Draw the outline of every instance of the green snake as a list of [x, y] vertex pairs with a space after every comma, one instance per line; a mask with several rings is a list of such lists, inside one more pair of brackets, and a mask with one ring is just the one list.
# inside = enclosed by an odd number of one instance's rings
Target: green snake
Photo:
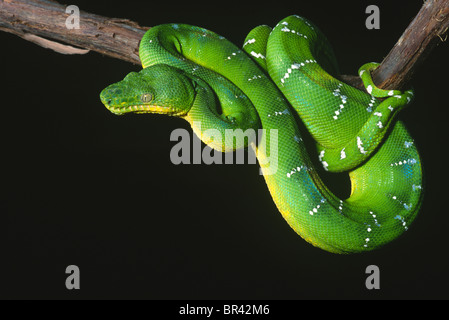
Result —
[[[367, 91], [358, 90], [337, 79], [338, 69], [333, 51], [327, 39], [313, 23], [299, 16], [289, 16], [272, 28], [265, 26], [256, 27], [247, 35], [242, 50], [213, 31], [184, 24], [167, 24], [156, 26], [147, 31], [141, 40], [139, 53], [143, 68], [140, 72], [131, 72], [123, 80], [104, 89], [100, 96], [104, 105], [114, 114], [137, 113], [155, 113], [181, 117], [189, 121], [193, 130], [206, 144], [219, 151], [228, 151], [249, 146], [255, 150], [263, 175], [276, 206], [290, 226], [304, 239], [315, 246], [334, 253], [356, 253], [376, 249], [396, 238], [409, 228], [421, 206], [423, 191], [421, 160], [413, 140], [402, 122], [395, 119], [396, 114], [413, 99], [413, 91], [381, 90], [371, 80], [371, 72], [378, 64], [370, 63], [361, 67], [359, 72]], [[346, 199], [337, 198], [322, 181], [310, 157], [315, 151], [324, 169], [334, 172], [348, 171], [351, 182], [351, 195]], [[223, 136], [239, 129], [243, 131], [264, 129], [259, 141], [226, 143], [207, 132], [214, 130]], [[305, 127], [316, 143], [317, 150], [307, 150], [299, 127]], [[277, 155], [277, 168], [272, 170], [269, 155]]]

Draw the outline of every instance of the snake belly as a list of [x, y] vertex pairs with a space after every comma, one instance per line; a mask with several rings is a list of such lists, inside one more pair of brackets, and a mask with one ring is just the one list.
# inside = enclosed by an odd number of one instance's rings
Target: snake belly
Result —
[[[367, 86], [368, 93], [351, 87], [331, 76], [338, 73], [334, 55], [328, 41], [315, 25], [300, 16], [289, 16], [272, 29], [265, 26], [256, 28], [249, 33], [242, 50], [223, 37], [203, 28], [182, 24], [169, 24], [153, 27], [142, 37], [139, 54], [144, 68], [139, 76], [130, 76], [104, 90], [100, 97], [108, 109], [117, 114], [130, 112], [145, 113], [163, 113], [180, 116], [190, 122], [195, 133], [215, 149], [227, 151], [220, 143], [203, 135], [205, 128], [215, 128], [224, 133], [226, 129], [263, 128], [266, 133], [257, 145], [250, 145], [255, 149], [266, 182], [275, 204], [288, 224], [306, 241], [324, 250], [335, 253], [355, 253], [376, 249], [396, 238], [409, 228], [420, 208], [423, 194], [421, 161], [414, 142], [402, 122], [393, 120], [398, 111], [411, 100], [412, 92], [401, 94], [396, 91], [387, 92], [385, 100], [375, 97], [371, 85]], [[321, 180], [305, 146], [298, 125], [304, 125], [316, 142], [319, 158], [325, 169], [331, 171], [349, 171], [351, 182], [351, 195], [346, 199], [337, 198]], [[152, 86], [164, 87], [152, 92], [150, 101], [135, 102], [150, 82]], [[277, 153], [276, 171], [268, 162], [269, 156]], [[178, 108], [183, 99], [188, 107]], [[301, 117], [302, 124], [297, 123], [295, 116]], [[277, 139], [273, 139], [269, 132], [275, 132]], [[177, 81], [177, 77], [188, 80]]]

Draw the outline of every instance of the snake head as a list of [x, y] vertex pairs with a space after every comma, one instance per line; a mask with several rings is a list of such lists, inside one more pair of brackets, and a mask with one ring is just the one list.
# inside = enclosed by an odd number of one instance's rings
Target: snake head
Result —
[[195, 86], [193, 80], [186, 75], [183, 71], [163, 64], [148, 67], [143, 69], [139, 72], [131, 72], [121, 81], [113, 84], [104, 89], [100, 94], [100, 98], [102, 102], [112, 113], [120, 115], [128, 113], [150, 113], [165, 114], [175, 116], [185, 116], [193, 104], [195, 93]]

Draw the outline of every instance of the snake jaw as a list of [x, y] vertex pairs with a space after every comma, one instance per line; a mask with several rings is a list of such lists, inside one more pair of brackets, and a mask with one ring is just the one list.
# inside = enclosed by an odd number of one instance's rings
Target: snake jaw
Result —
[[132, 102], [128, 103], [115, 104], [112, 99], [102, 100], [103, 103], [110, 112], [116, 115], [123, 115], [128, 113], [145, 114], [162, 114], [172, 116], [185, 116], [188, 110], [184, 110], [180, 109], [170, 106], [163, 106], [155, 104], [133, 104]]
[[173, 116], [182, 116], [187, 113], [185, 113], [175, 109], [176, 108], [166, 106], [150, 105], [145, 104], [125, 105], [111, 105], [108, 100], [105, 104], [106, 108], [111, 112], [117, 115], [123, 115], [128, 113], [145, 114], [163, 114]]

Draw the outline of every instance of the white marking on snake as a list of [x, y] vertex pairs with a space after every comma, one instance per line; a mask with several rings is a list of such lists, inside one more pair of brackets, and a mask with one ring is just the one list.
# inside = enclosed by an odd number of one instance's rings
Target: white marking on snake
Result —
[[[392, 196], [392, 199], [396, 201], [400, 204], [407, 210], [410, 211], [413, 205], [412, 203], [408, 204], [398, 199], [397, 198], [396, 196]], [[393, 219], [397, 219], [398, 217], [403, 218], [401, 216], [397, 216]], [[405, 225], [405, 223], [402, 218], [403, 223], [404, 227]]]
[[346, 157], [345, 148], [344, 148], [341, 150], [340, 157], [341, 155], [340, 160], [347, 158]]
[[344, 109], [344, 105], [346, 104], [347, 100], [347, 96], [344, 95], [340, 93], [340, 89], [343, 85], [344, 84], [340, 83], [337, 88], [333, 91], [333, 95], [340, 98], [342, 103], [338, 106], [340, 110], [335, 111], [335, 116], [333, 116], [333, 119], [337, 121], [338, 117], [343, 109]]
[[274, 114], [268, 114], [267, 117], [276, 116], [291, 114], [290, 113], [288, 109], [286, 109], [280, 112], [276, 111], [275, 110]]
[[256, 80], [259, 79], [264, 78], [260, 75], [254, 75], [253, 77], [248, 79], [248, 81]]
[[357, 137], [357, 146], [360, 151], [362, 154], [366, 154], [367, 152], [365, 151], [363, 146], [362, 145], [363, 143], [360, 137], [358, 135]]
[[409, 148], [413, 145], [413, 141], [409, 142], [410, 141], [405, 141], [404, 144], [405, 148]]
[[371, 211], [369, 212], [372, 217], [373, 218], [376, 225], [376, 226], [381, 227], [381, 224], [379, 224], [377, 218], [376, 220], [376, 215]]
[[231, 56], [236, 56], [236, 53], [234, 52], [229, 56], [227, 58], [229, 61], [231, 58]]
[[309, 212], [310, 215], [314, 215], [314, 213], [317, 213], [319, 208], [320, 208], [320, 205], [318, 205], [311, 210]]
[[304, 166], [300, 166], [302, 167], [297, 167], [292, 169], [289, 173], [288, 173], [285, 175], [289, 178], [294, 174], [300, 172], [303, 167], [304, 169]]
[[292, 30], [286, 27], [283, 27], [281, 30], [281, 31], [286, 32], [290, 32], [294, 34], [304, 38], [307, 39], [307, 36], [298, 32], [294, 30]]
[[406, 159], [402, 161], [396, 162], [394, 164], [392, 163], [391, 162], [390, 166], [407, 165], [406, 164], [412, 165], [417, 163], [417, 160], [413, 158], [409, 159]]
[[366, 238], [365, 240], [366, 244], [365, 243], [364, 247], [368, 247], [368, 243], [370, 240], [370, 238]]
[[325, 160], [324, 162], [323, 159], [325, 154], [325, 150], [322, 150], [319, 155], [319, 160], [322, 164], [324, 169], [327, 171], [328, 171], [328, 164]]
[[396, 220], [400, 220], [402, 222], [402, 226], [403, 226], [405, 231], [409, 230], [408, 229], [408, 227], [406, 225], [405, 219], [401, 216], [399, 215], [397, 215], [393, 218]]
[[340, 200], [340, 204], [338, 208], [340, 213], [342, 212], [343, 206], [343, 200]]
[[307, 64], [312, 63], [317, 63], [317, 61], [315, 60], [306, 60], [304, 64], [304, 62], [297, 63], [293, 63], [290, 67], [291, 68], [287, 68], [287, 72], [286, 72], [281, 80], [280, 80], [282, 84], [285, 83], [285, 79], [289, 78], [293, 70], [297, 70], [303, 67]]
[[376, 101], [376, 98], [373, 96], [371, 96], [371, 101], [370, 99], [369, 105], [366, 109], [367, 112], [372, 112], [372, 108], [374, 105]]
[[267, 58], [263, 55], [259, 53], [253, 52], [255, 51], [251, 51], [251, 52], [250, 54], [255, 57], [258, 58], [265, 59]]
[[243, 46], [244, 47], [249, 44], [255, 43], [256, 41], [256, 39], [252, 38], [254, 39], [250, 39], [245, 42]]
[[319, 155], [319, 161], [321, 162], [325, 154], [325, 150], [322, 150]]

